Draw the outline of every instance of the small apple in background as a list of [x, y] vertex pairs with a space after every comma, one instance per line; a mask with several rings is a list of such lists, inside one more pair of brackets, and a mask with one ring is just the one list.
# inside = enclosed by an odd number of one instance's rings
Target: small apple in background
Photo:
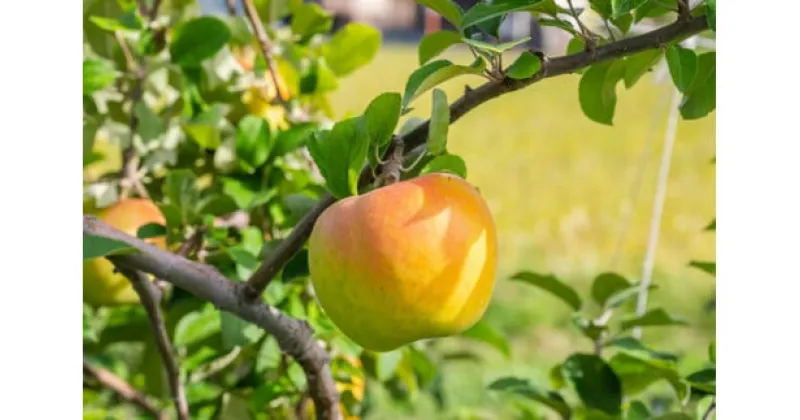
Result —
[[[114, 265], [105, 258], [95, 258], [83, 262], [83, 301], [94, 306], [114, 306], [138, 303], [139, 299], [129, 280], [123, 274], [114, 272]], [[157, 206], [151, 200], [131, 198], [121, 200], [111, 206], [98, 210], [95, 215], [99, 219], [120, 230], [135, 237], [139, 228], [151, 223], [166, 224], [166, 220]], [[162, 248], [166, 248], [166, 237], [154, 237], [145, 241]]]
[[382, 187], [362, 195], [345, 198], [326, 209], [316, 222], [309, 241], [309, 265], [314, 292], [322, 308], [342, 332], [364, 348], [375, 351], [389, 351], [418, 340], [457, 334], [474, 325], [484, 314], [493, 292], [497, 265], [497, 246], [496, 229], [490, 210], [476, 188], [458, 176], [441, 173], [433, 173]]

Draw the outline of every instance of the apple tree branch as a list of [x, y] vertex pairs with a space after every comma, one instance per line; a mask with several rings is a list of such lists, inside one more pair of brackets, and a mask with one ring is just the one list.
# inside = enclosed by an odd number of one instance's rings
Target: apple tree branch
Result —
[[228, 279], [211, 266], [192, 261], [127, 234], [92, 216], [83, 215], [83, 233], [103, 237], [123, 242], [134, 248], [136, 253], [112, 256], [113, 263], [122, 269], [137, 270], [154, 275], [212, 304], [217, 308], [259, 326], [276, 339], [282, 351], [294, 358], [303, 369], [307, 379], [309, 392], [315, 404], [317, 420], [341, 420], [341, 414], [338, 407], [339, 395], [329, 368], [330, 356], [314, 338], [312, 329], [308, 323], [287, 316], [275, 308], [260, 301], [250, 301], [243, 299], [243, 284]]
[[[142, 304], [145, 309], [155, 336], [155, 340], [166, 372], [171, 393], [177, 416], [179, 420], [189, 420], [189, 409], [183, 385], [180, 379], [180, 372], [166, 328], [160, 305], [160, 299], [161, 293], [157, 286], [151, 283], [143, 272], [120, 265], [117, 269], [130, 280], [134, 289], [138, 295]], [[111, 257], [112, 263], [117, 258]]]
[[108, 370], [95, 366], [90, 363], [84, 357], [83, 364], [83, 374], [95, 380], [103, 387], [110, 390], [126, 401], [134, 404], [150, 415], [155, 419], [164, 420], [168, 418], [158, 407], [149, 401], [146, 396], [135, 389], [129, 384]]
[[[703, 15], [687, 19], [682, 19], [651, 32], [602, 45], [590, 50], [564, 56], [543, 60], [540, 70], [529, 78], [517, 80], [506, 77], [500, 80], [492, 80], [474, 89], [467, 89], [463, 96], [450, 105], [450, 124], [454, 123], [463, 116], [480, 105], [505, 94], [520, 90], [545, 79], [574, 72], [585, 67], [608, 60], [623, 58], [642, 51], [664, 47], [667, 43], [681, 40], [708, 29], [707, 17]], [[246, 299], [254, 300], [261, 295], [272, 278], [304, 245], [312, 230], [315, 222], [324, 210], [336, 201], [330, 194], [326, 194], [298, 223], [292, 231], [281, 243], [262, 263], [253, 275], [247, 280], [244, 290]], [[405, 146], [406, 153], [425, 143], [428, 135], [430, 119], [418, 126], [403, 138]], [[375, 180], [368, 166], [362, 170], [359, 183], [362, 188]], [[393, 147], [389, 147], [383, 157], [389, 157], [393, 152]]]

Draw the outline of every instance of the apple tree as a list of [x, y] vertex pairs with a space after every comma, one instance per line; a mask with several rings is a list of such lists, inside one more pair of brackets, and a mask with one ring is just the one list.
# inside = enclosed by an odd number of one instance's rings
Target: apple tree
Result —
[[[582, 10], [550, 0], [483, 0], [466, 10], [451, 0], [417, 0], [449, 21], [455, 29], [426, 34], [419, 42], [419, 61], [401, 92], [385, 92], [372, 99], [362, 114], [336, 121], [328, 97], [339, 81], [370, 62], [381, 47], [381, 31], [363, 23], [349, 23], [333, 31], [333, 16], [317, 4], [295, 0], [243, 0], [241, 14], [231, 0], [229, 16], [202, 16], [193, 0], [84, 0], [83, 110], [84, 114], [84, 418], [272, 419], [279, 418], [338, 419], [368, 417], [371, 411], [366, 381], [386, 387], [394, 399], [410, 401], [416, 393], [430, 393], [441, 402], [441, 355], [436, 343], [454, 336], [484, 342], [508, 354], [505, 338], [477, 316], [449, 333], [401, 340], [391, 349], [364, 348], [364, 340], [344, 333], [346, 311], [326, 311], [313, 287], [330, 266], [310, 264], [309, 240], [321, 215], [338, 202], [436, 175], [467, 179], [468, 162], [448, 150], [448, 127], [488, 101], [564, 74], [581, 74], [577, 95], [585, 117], [599, 124], [626, 123], [613, 117], [617, 98], [661, 60], [666, 60], [672, 81], [681, 94], [680, 115], [685, 119], [705, 118], [715, 107], [715, 52], [682, 43], [691, 36], [714, 36], [716, 16], [715, 0], [589, 0], [589, 8], [605, 22], [602, 31], [583, 23]], [[629, 304], [651, 287], [610, 272], [599, 273], [585, 294], [552, 275], [521, 271], [510, 279], [549, 291], [575, 310], [574, 324], [594, 350], [575, 352], [551, 370], [551, 383], [545, 386], [520, 377], [499, 377], [486, 388], [519, 407], [521, 418], [672, 419], [712, 418], [715, 401], [715, 344], [711, 343], [707, 369], [681, 374], [678, 356], [653, 349], [638, 339], [637, 329], [685, 322], [662, 307], [635, 313]], [[517, 47], [528, 39], [499, 42], [498, 28], [509, 13], [532, 13], [540, 24], [560, 28], [572, 37], [564, 54], [555, 57]], [[656, 381], [668, 381], [675, 395], [667, 409], [655, 410], [638, 397]], [[465, 75], [479, 75], [484, 83], [466, 87], [459, 98], [450, 98], [437, 86]], [[472, 51], [472, 62], [453, 62], [439, 56], [456, 44]], [[429, 120], [402, 119], [419, 101], [432, 101]], [[332, 258], [346, 265], [360, 258], [344, 248]], [[353, 319], [388, 316], [382, 312], [358, 312], [354, 307]], [[396, 339], [404, 325], [379, 331]], [[713, 262], [693, 264], [714, 275]], [[497, 257], [489, 246], [481, 265]], [[342, 284], [341, 297], [355, 293]], [[490, 299], [491, 291], [469, 299]], [[481, 225], [494, 234], [491, 222]], [[385, 215], [395, 214], [384, 204]]]

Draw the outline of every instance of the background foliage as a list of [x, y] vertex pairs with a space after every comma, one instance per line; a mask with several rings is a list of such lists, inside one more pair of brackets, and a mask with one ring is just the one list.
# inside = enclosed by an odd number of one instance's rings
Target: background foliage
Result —
[[[244, 281], [326, 191], [339, 198], [356, 193], [357, 175], [366, 161], [375, 164], [373, 148], [386, 148], [391, 132], [407, 132], [422, 119], [432, 118], [426, 157], [409, 176], [435, 169], [460, 173], [480, 188], [494, 210], [501, 236], [501, 273], [494, 301], [485, 319], [462, 336], [428, 341], [383, 354], [365, 352], [338, 332], [312, 299], [304, 250], [291, 259], [266, 290], [262, 299], [290, 316], [308, 321], [330, 352], [346, 413], [365, 418], [702, 418], [715, 394], [713, 314], [702, 307], [713, 292], [713, 263], [693, 263], [713, 259], [713, 232], [703, 232], [713, 215], [713, 121], [707, 117], [714, 109], [715, 53], [671, 44], [622, 59], [604, 62], [495, 100], [449, 128], [447, 104], [463, 93], [463, 85], [500, 78], [525, 79], [541, 69], [541, 57], [495, 40], [498, 25], [508, 11], [528, 11], [574, 35], [567, 53], [629, 37], [641, 19], [676, 20], [688, 4], [647, 1], [591, 1], [591, 11], [608, 20], [611, 33], [594, 34], [567, 19], [573, 12], [550, 1], [495, 1], [462, 11], [447, 0], [418, 2], [436, 10], [463, 31], [427, 35], [415, 50], [383, 45], [379, 30], [354, 22], [332, 33], [332, 17], [319, 6], [295, 1], [255, 1], [274, 48], [277, 85], [244, 16], [200, 16], [193, 1], [164, 1], [153, 20], [149, 2], [84, 0], [84, 213], [91, 213], [143, 188], [167, 218], [166, 235], [173, 251], [199, 230], [204, 246], [188, 257], [211, 264], [232, 280]], [[306, 379], [297, 363], [281, 352], [273, 336], [174, 287], [163, 300], [167, 329], [176, 351], [193, 418], [285, 418], [310, 413]], [[668, 77], [681, 93], [679, 136], [650, 312], [637, 317], [634, 310], [655, 171], [643, 171], [639, 195], [629, 196], [652, 110], [666, 89], [644, 76], [651, 67], [666, 66]], [[87, 361], [119, 376], [165, 408], [171, 397], [144, 310], [140, 307], [84, 307], [84, 356]], [[84, 385], [84, 418], [129, 418], [143, 413], [88, 378]], [[714, 28], [715, 2], [693, 4], [689, 15], [706, 15]], [[620, 203], [633, 214], [628, 231], [620, 221]], [[646, 328], [642, 340], [630, 334], [636, 326]], [[658, 153], [642, 154], [654, 167]]]

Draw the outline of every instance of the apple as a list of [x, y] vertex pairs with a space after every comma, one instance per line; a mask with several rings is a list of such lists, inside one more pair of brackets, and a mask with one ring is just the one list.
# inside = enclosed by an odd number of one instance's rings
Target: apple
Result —
[[[94, 306], [114, 306], [139, 303], [139, 299], [129, 280], [120, 273], [116, 273], [113, 264], [105, 258], [95, 258], [83, 262], [83, 301]], [[166, 220], [157, 206], [152, 202], [145, 199], [132, 198], [121, 200], [108, 207], [98, 210], [95, 215], [99, 219], [118, 229], [136, 237], [138, 229], [147, 224], [154, 223], [166, 225]], [[149, 238], [145, 241], [162, 248], [166, 248], [166, 239], [162, 237]]]
[[418, 340], [457, 334], [474, 325], [484, 314], [493, 293], [497, 266], [497, 244], [496, 227], [490, 210], [476, 188], [458, 176], [444, 173], [432, 173], [379, 188], [362, 195], [345, 198], [326, 209], [316, 222], [309, 240], [308, 253], [311, 280], [317, 300], [324, 311], [343, 333], [364, 348], [377, 352], [389, 351]]

